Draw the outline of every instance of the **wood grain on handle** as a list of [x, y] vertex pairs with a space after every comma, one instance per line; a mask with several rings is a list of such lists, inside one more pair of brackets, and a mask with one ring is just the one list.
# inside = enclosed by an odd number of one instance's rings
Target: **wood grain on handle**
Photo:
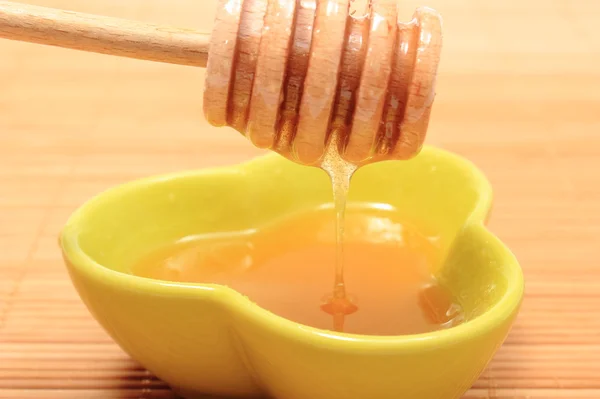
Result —
[[160, 26], [122, 19], [93, 15], [4, 1], [0, 1], [0, 38], [16, 40], [125, 57], [183, 65], [206, 67], [208, 48], [210, 35], [189, 30]]

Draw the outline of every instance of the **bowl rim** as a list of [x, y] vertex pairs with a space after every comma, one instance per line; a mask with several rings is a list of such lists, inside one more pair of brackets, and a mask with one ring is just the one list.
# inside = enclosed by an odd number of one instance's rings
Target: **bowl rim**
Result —
[[378, 336], [336, 332], [304, 325], [277, 315], [255, 304], [249, 299], [232, 288], [215, 284], [173, 282], [137, 276], [111, 269], [97, 262], [78, 245], [79, 227], [87, 214], [102, 206], [103, 202], [115, 197], [129, 194], [143, 187], [170, 180], [195, 179], [218, 174], [244, 172], [263, 162], [282, 157], [276, 154], [268, 154], [237, 164], [162, 174], [142, 178], [116, 185], [101, 192], [86, 201], [71, 214], [59, 235], [59, 243], [68, 267], [87, 277], [124, 290], [196, 299], [208, 297], [233, 311], [243, 312], [254, 321], [291, 338], [307, 342], [314, 346], [346, 350], [354, 347], [364, 352], [387, 352], [395, 350], [425, 350], [424, 346], [436, 348], [472, 339], [495, 329], [514, 317], [521, 304], [524, 292], [524, 279], [521, 267], [510, 249], [484, 225], [492, 203], [492, 190], [489, 182], [481, 171], [472, 163], [459, 155], [434, 147], [424, 146], [419, 156], [436, 157], [468, 172], [478, 188], [480, 196], [473, 210], [463, 223], [463, 228], [477, 228], [477, 234], [496, 241], [505, 253], [505, 274], [508, 280], [507, 289], [494, 306], [475, 318], [452, 328], [415, 334]]

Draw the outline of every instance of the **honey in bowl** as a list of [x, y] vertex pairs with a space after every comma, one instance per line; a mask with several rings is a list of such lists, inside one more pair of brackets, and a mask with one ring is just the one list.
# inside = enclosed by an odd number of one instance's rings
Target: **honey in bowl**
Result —
[[171, 281], [218, 284], [229, 286], [244, 295], [261, 307], [287, 319], [309, 326], [349, 333], [373, 335], [396, 335], [422, 333], [450, 327], [461, 323], [463, 319], [461, 308], [449, 291], [437, 282], [431, 272], [433, 266], [438, 260], [440, 252], [435, 236], [426, 234], [414, 225], [404, 222], [397, 210], [385, 204], [348, 204], [345, 217], [343, 265], [344, 269], [344, 297], [334, 302], [333, 272], [336, 261], [336, 221], [334, 207], [324, 206], [291, 215], [255, 230], [186, 237], [149, 253], [132, 266], [132, 273], [139, 276]]

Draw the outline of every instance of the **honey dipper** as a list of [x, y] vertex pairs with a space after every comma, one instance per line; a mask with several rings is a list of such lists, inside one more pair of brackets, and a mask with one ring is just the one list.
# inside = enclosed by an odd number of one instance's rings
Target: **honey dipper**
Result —
[[231, 126], [249, 138], [255, 146], [274, 150], [299, 163], [316, 165], [323, 157], [332, 140], [343, 159], [357, 165], [387, 159], [407, 159], [418, 153], [424, 141], [435, 92], [435, 83], [441, 48], [441, 19], [433, 9], [419, 7], [409, 23], [398, 22], [395, 0], [371, 0], [365, 14], [358, 17], [349, 15], [351, 0], [221, 0], [211, 36], [196, 31], [157, 26], [138, 22], [22, 4], [0, 0], [0, 37], [133, 58], [207, 68], [204, 95], [204, 113], [210, 124], [217, 126]]

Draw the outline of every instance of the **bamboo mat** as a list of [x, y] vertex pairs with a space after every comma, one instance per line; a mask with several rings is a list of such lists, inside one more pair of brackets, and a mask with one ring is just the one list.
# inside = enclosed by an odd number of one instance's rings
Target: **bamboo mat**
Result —
[[[465, 399], [600, 398], [600, 57], [600, 3], [596, 0], [431, 0], [424, 3], [437, 8], [445, 18], [445, 46], [438, 84], [438, 92], [428, 142], [466, 155], [485, 171], [495, 187], [496, 199], [490, 227], [511, 247], [521, 261], [528, 282], [524, 306], [510, 337]], [[240, 162], [260, 153], [230, 129], [208, 129], [200, 111], [203, 71], [191, 68], [156, 64], [0, 40], [0, 398], [173, 398], [172, 392], [123, 353], [88, 314], [70, 284], [57, 248], [57, 234], [71, 211], [89, 197], [117, 183], [152, 174]], [[37, 4], [209, 30], [217, 0], [36, 0]], [[417, 1], [403, 0], [403, 14], [408, 19]]]

